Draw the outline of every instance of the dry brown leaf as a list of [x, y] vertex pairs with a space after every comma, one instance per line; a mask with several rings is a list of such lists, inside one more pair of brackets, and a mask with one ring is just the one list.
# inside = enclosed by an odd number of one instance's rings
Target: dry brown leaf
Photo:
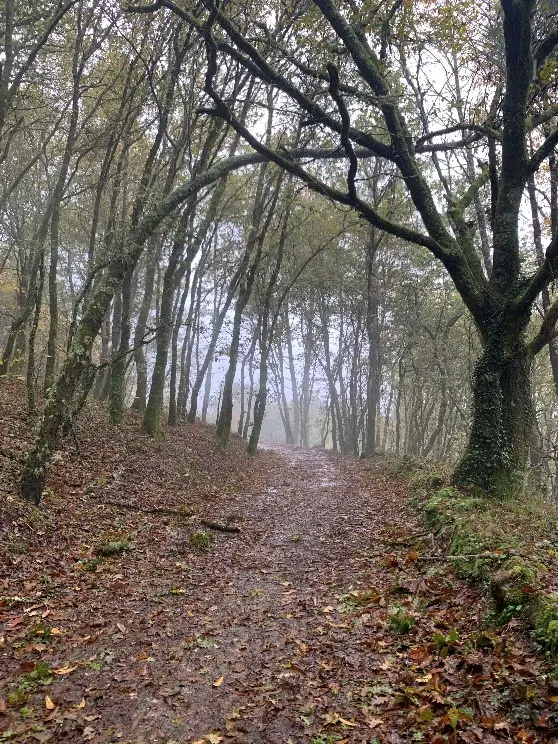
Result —
[[55, 703], [52, 700], [47, 694], [45, 697], [45, 705], [46, 709], [51, 711], [55, 709], [56, 707]]
[[67, 665], [63, 667], [56, 670], [54, 670], [54, 674], [59, 675], [59, 676], [68, 674], [77, 669], [77, 665], [73, 666], [72, 666]]
[[343, 718], [339, 716], [338, 721], [339, 719], [339, 722], [346, 726], [351, 727], [358, 727], [359, 725], [358, 723]]

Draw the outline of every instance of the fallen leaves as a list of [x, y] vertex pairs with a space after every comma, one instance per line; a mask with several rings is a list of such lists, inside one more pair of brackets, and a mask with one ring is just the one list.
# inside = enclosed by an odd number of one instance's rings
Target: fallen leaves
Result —
[[[292, 460], [265, 465], [265, 455], [246, 465], [239, 443], [233, 457], [216, 452], [200, 428], [170, 430], [164, 449], [138, 437], [135, 423], [127, 429], [110, 429], [115, 446], [97, 428], [82, 448], [96, 457], [79, 461], [70, 454], [55, 467], [55, 489], [65, 500], [47, 502], [57, 521], [51, 536], [42, 537], [41, 550], [20, 557], [8, 590], [22, 602], [0, 604], [3, 654], [10, 668], [2, 671], [3, 693], [0, 703], [3, 730], [22, 723], [21, 708], [31, 710], [25, 725], [39, 724], [46, 740], [58, 741], [53, 728], [64, 723], [69, 744], [105, 741], [109, 724], [118, 733], [123, 710], [137, 721], [137, 740], [172, 735], [170, 741], [204, 744], [255, 740], [267, 726], [281, 742], [324, 741], [346, 744], [367, 740], [387, 741], [391, 733], [433, 744], [460, 741], [477, 744], [513, 741], [535, 744], [555, 740], [558, 717], [558, 688], [541, 685], [541, 663], [528, 655], [530, 647], [514, 626], [479, 632], [479, 594], [458, 581], [444, 562], [423, 562], [421, 540], [403, 487], [376, 467], [370, 481], [359, 483], [361, 464], [299, 449]], [[116, 512], [103, 506], [101, 487], [92, 499], [78, 488], [74, 499], [60, 481], [69, 467], [83, 473], [85, 483], [96, 483], [104, 472], [119, 473], [118, 486], [141, 505], [180, 508], [172, 493], [185, 497], [177, 469], [189, 446], [208, 474], [210, 464], [220, 485], [205, 489], [215, 514], [247, 514], [242, 538], [233, 546], [223, 534], [216, 537], [214, 553], [179, 555], [176, 549], [189, 524], [129, 511], [117, 514], [125, 533], [134, 536], [134, 554], [108, 560], [96, 571], [76, 570], [77, 560], [87, 559], [102, 530], [113, 535]], [[403, 606], [418, 622], [404, 637], [389, 630], [389, 608]], [[375, 547], [392, 534], [402, 543], [379, 557]], [[225, 492], [224, 462], [241, 480]], [[243, 467], [250, 474], [252, 496], [242, 493]], [[40, 663], [47, 665], [46, 679], [29, 678]], [[48, 617], [50, 638], [32, 631]], [[202, 498], [195, 482], [187, 491], [188, 498]], [[29, 702], [17, 698], [21, 683], [31, 688], [21, 693]]]

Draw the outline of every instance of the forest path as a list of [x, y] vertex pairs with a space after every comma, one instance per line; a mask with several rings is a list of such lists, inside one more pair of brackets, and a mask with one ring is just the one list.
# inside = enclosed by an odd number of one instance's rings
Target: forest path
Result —
[[[218, 545], [203, 560], [203, 566], [191, 577], [187, 595], [195, 594], [196, 613], [188, 630], [194, 648], [177, 662], [169, 660], [165, 683], [180, 691], [153, 706], [140, 704], [130, 719], [130, 732], [150, 730], [155, 716], [159, 727], [170, 721], [167, 736], [179, 742], [229, 734], [235, 742], [310, 742], [313, 736], [335, 737], [334, 732], [345, 731], [357, 741], [368, 741], [365, 732], [354, 733], [357, 728], [372, 729], [355, 719], [356, 708], [343, 688], [343, 679], [350, 680], [350, 689], [374, 682], [372, 651], [375, 621], [367, 628], [371, 616], [355, 623], [340, 610], [340, 594], [370, 586], [370, 559], [365, 556], [367, 548], [379, 548], [384, 532], [410, 525], [392, 485], [389, 505], [380, 484], [363, 499], [363, 488], [353, 463], [317, 450], [275, 446], [266, 448], [280, 458], [263, 483], [256, 483], [252, 493], [243, 494], [241, 537], [218, 536]], [[381, 721], [372, 715], [370, 722], [375, 728]], [[170, 630], [176, 620], [167, 621], [167, 636]], [[379, 654], [377, 664], [385, 663], [384, 654]]]
[[[527, 639], [512, 626], [480, 631], [487, 610], [478, 592], [458, 581], [421, 526], [408, 501], [406, 487], [376, 462], [345, 460], [318, 450], [273, 447], [255, 462], [254, 471], [240, 491], [221, 492], [208, 507], [216, 520], [234, 519], [242, 528], [239, 535], [217, 533], [210, 553], [197, 553], [188, 543], [188, 527], [173, 518], [122, 513], [122, 519], [135, 520], [133, 549], [106, 561], [92, 574], [60, 567], [46, 603], [32, 606], [28, 617], [12, 611], [4, 627], [22, 642], [13, 644], [11, 680], [35, 667], [36, 654], [58, 672], [49, 687], [32, 691], [26, 706], [36, 711], [43, 705], [42, 723], [10, 727], [14, 741], [32, 741], [146, 744], [335, 744], [375, 744], [423, 741], [435, 744], [466, 742], [558, 742], [554, 703], [538, 677], [540, 663]], [[39, 634], [25, 624], [33, 613], [39, 622], [56, 624], [55, 645], [28, 642]], [[130, 486], [124, 475], [120, 493], [130, 495]], [[46, 572], [49, 560], [37, 559]], [[106, 511], [113, 525], [115, 510]]]

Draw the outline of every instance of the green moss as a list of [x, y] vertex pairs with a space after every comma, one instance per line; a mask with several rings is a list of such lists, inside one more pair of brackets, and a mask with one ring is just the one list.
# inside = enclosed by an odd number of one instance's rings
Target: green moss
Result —
[[201, 552], [209, 552], [213, 544], [213, 537], [212, 535], [202, 531], [190, 534], [189, 541], [190, 545], [195, 549]]
[[541, 650], [550, 655], [554, 655], [558, 654], [558, 595], [536, 595], [531, 600], [527, 609], [527, 613], [531, 624], [533, 628], [533, 635]]
[[124, 539], [119, 539], [117, 540], [107, 540], [103, 542], [96, 548], [95, 553], [99, 556], [108, 557], [130, 550], [130, 544], [128, 540]]
[[95, 557], [96, 558], [80, 562], [80, 565], [82, 565], [84, 570], [88, 572], [95, 572], [98, 567], [102, 564], [102, 556]]

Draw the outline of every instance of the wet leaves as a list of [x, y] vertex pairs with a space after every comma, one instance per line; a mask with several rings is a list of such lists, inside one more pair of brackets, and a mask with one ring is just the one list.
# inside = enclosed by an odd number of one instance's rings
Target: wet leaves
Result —
[[[420, 556], [434, 549], [407, 503], [405, 488], [374, 464], [335, 460], [320, 452], [285, 449], [248, 461], [235, 441], [229, 454], [219, 453], [210, 435], [199, 426], [169, 432], [163, 449], [141, 436], [133, 418], [118, 430], [104, 430], [104, 423], [91, 418], [80, 432], [84, 457], [80, 460], [69, 448], [55, 466], [41, 530], [33, 533], [15, 514], [10, 535], [25, 535], [29, 553], [4, 552], [6, 574], [0, 578], [2, 595], [18, 601], [0, 600], [0, 645], [3, 692], [0, 698], [0, 732], [17, 732], [7, 740], [23, 741], [34, 725], [37, 741], [108, 742], [133, 729], [137, 739], [204, 744], [263, 741], [273, 744], [318, 742], [356, 744], [369, 740], [389, 744], [420, 741], [438, 744], [557, 741], [558, 735], [558, 688], [544, 683], [545, 668], [516, 621], [498, 629], [482, 627], [486, 609], [480, 594], [456, 580], [445, 561], [425, 562]], [[190, 510], [225, 522], [229, 513], [242, 520], [242, 536], [216, 533], [211, 552], [198, 551], [187, 539], [198, 527], [186, 519], [118, 509], [104, 503], [110, 489], [110, 500], [135, 499], [142, 507], [178, 509], [187, 498]], [[134, 548], [104, 556], [91, 572], [83, 567], [95, 558], [95, 545], [126, 534]], [[188, 489], [181, 469], [188, 460]]]

